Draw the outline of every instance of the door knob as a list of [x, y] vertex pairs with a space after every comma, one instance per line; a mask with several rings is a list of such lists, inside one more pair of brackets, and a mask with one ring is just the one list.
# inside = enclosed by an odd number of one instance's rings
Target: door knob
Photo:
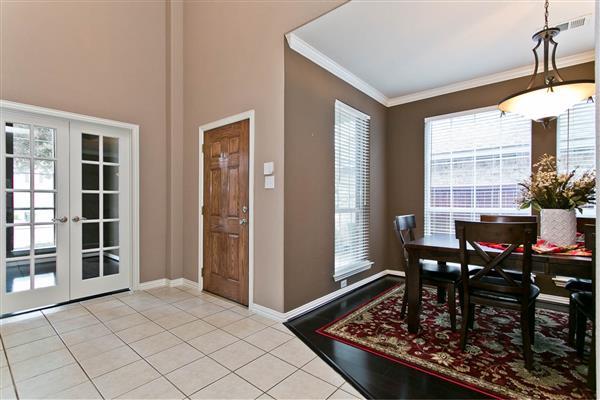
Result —
[[78, 222], [83, 221], [88, 219], [84, 217], [82, 217], [76, 216], [72, 218], [73, 223], [74, 222]]
[[51, 220], [54, 224], [63, 223], [67, 222], [68, 220], [69, 219], [65, 216], [64, 216], [60, 218], [52, 218]]
[[239, 220], [239, 224], [242, 225], [246, 225], [248, 221], [247, 220], [246, 218], [243, 218]]

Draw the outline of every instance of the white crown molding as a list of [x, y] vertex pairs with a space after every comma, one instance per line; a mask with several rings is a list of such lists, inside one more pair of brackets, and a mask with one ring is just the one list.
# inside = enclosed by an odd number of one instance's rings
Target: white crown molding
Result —
[[[528, 66], [521, 67], [498, 73], [489, 75], [436, 88], [388, 99], [387, 106], [391, 107], [424, 99], [455, 92], [482, 86], [531, 75], [534, 67], [532, 64]], [[557, 67], [561, 68], [593, 61], [596, 53], [592, 50], [587, 52], [577, 54], [557, 59]]]
[[290, 48], [307, 58], [313, 62], [349, 84], [359, 90], [366, 94], [383, 105], [387, 106], [388, 98], [382, 93], [322, 53], [301, 39], [295, 33], [287, 33], [286, 38]]
[[[287, 33], [286, 37], [290, 48], [307, 58], [313, 62], [385, 106], [390, 107], [473, 88], [483, 86], [530, 75], [533, 71], [533, 64], [493, 74], [440, 87], [391, 98], [387, 97], [381, 92], [306, 42], [293, 33]], [[593, 61], [595, 57], [595, 50], [585, 52], [557, 59], [557, 66], [561, 68]]]

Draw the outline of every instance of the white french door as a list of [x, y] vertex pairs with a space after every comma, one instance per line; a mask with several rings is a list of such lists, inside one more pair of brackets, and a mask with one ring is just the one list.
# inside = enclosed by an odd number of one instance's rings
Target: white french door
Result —
[[129, 231], [130, 227], [129, 194], [129, 136], [127, 130], [88, 123], [72, 122], [70, 138], [71, 154], [70, 204], [71, 214], [71, 298], [78, 298], [129, 287], [130, 270], [127, 264], [120, 261], [130, 259]]
[[16, 113], [2, 110], [2, 138], [0, 146], [2, 157], [1, 179], [2, 183], [2, 238], [1, 242], [2, 266], [0, 275], [2, 282], [1, 313], [22, 310], [63, 301], [69, 297], [69, 206], [68, 196], [69, 188], [68, 168], [69, 164], [69, 122], [61, 119]]
[[0, 116], [1, 129], [0, 146], [1, 178], [0, 209], [2, 216], [0, 244], [0, 314], [22, 311], [101, 293], [130, 287], [130, 251], [130, 138], [128, 130], [100, 125], [87, 124], [65, 119], [3, 109]]

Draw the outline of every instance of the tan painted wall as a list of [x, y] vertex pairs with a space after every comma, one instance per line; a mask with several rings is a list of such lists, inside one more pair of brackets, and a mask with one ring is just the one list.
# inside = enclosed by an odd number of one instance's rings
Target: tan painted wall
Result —
[[[388, 168], [387, 182], [388, 192], [388, 220], [391, 221], [394, 215], [413, 213], [417, 216], [418, 234], [422, 236], [424, 219], [424, 118], [494, 105], [501, 99], [526, 87], [529, 77], [525, 77], [439, 96], [393, 107], [388, 110], [388, 125], [387, 146]], [[532, 131], [532, 162], [535, 163], [543, 153], [556, 154], [556, 124], [552, 123], [546, 130], [539, 123], [534, 123]], [[594, 62], [561, 69], [561, 74], [567, 79], [594, 78]], [[391, 265], [400, 266], [400, 254], [396, 239], [390, 230], [388, 239]]]
[[166, 278], [175, 279], [183, 277], [183, 144], [183, 125], [184, 121], [183, 92], [184, 88], [183, 73], [183, 48], [184, 44], [183, 27], [183, 0], [167, 0], [167, 53], [166, 57], [167, 75], [167, 154], [168, 160], [167, 209], [169, 214], [167, 220], [168, 225], [167, 234], [167, 263]]
[[[284, 34], [333, 8], [342, 2], [314, 2], [281, 1], [277, 2], [186, 2], [184, 8], [184, 130], [184, 232], [184, 277], [193, 280], [198, 279], [198, 126], [252, 109], [256, 110], [255, 199], [254, 229], [255, 245], [255, 278], [254, 299], [256, 303], [280, 311], [284, 308], [283, 288], [284, 148]], [[275, 190], [263, 190], [262, 164], [267, 161], [275, 161]]]
[[128, 122], [140, 125], [140, 170], [141, 272], [141, 282], [165, 277], [167, 222], [167, 189], [166, 116], [165, 3], [160, 1], [82, 2], [63, 1], [6, 2], [1, 3], [0, 95], [2, 99]]
[[340, 283], [333, 280], [334, 266], [334, 115], [334, 104], [337, 99], [371, 116], [370, 142], [371, 156], [370, 207], [371, 225], [369, 238], [370, 250], [369, 258], [375, 265], [369, 270], [348, 278], [348, 285], [383, 270], [387, 265], [387, 234], [392, 225], [387, 223], [386, 200], [386, 134], [387, 108], [287, 47], [285, 54], [285, 245], [284, 249], [285, 269], [285, 312], [340, 289]]

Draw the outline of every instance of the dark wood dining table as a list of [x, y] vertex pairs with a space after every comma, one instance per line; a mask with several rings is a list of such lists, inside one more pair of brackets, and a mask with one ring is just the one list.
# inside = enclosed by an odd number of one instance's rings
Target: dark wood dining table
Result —
[[[408, 254], [408, 267], [406, 273], [406, 287], [408, 298], [407, 304], [408, 308], [407, 315], [408, 330], [412, 333], [417, 333], [419, 329], [420, 299], [419, 287], [420, 273], [419, 260], [430, 260], [459, 263], [459, 243], [455, 235], [443, 234], [433, 234], [405, 243], [405, 249]], [[550, 275], [557, 275], [581, 278], [591, 278], [593, 273], [592, 257], [551, 254], [538, 254], [534, 253], [532, 257], [532, 268], [534, 272]], [[514, 253], [507, 258], [505, 264], [512, 267], [516, 270], [520, 269], [519, 260], [522, 254]], [[484, 264], [482, 260], [473, 249], [470, 255], [470, 264], [475, 265]], [[484, 248], [485, 251], [492, 253], [502, 251], [494, 248]]]

